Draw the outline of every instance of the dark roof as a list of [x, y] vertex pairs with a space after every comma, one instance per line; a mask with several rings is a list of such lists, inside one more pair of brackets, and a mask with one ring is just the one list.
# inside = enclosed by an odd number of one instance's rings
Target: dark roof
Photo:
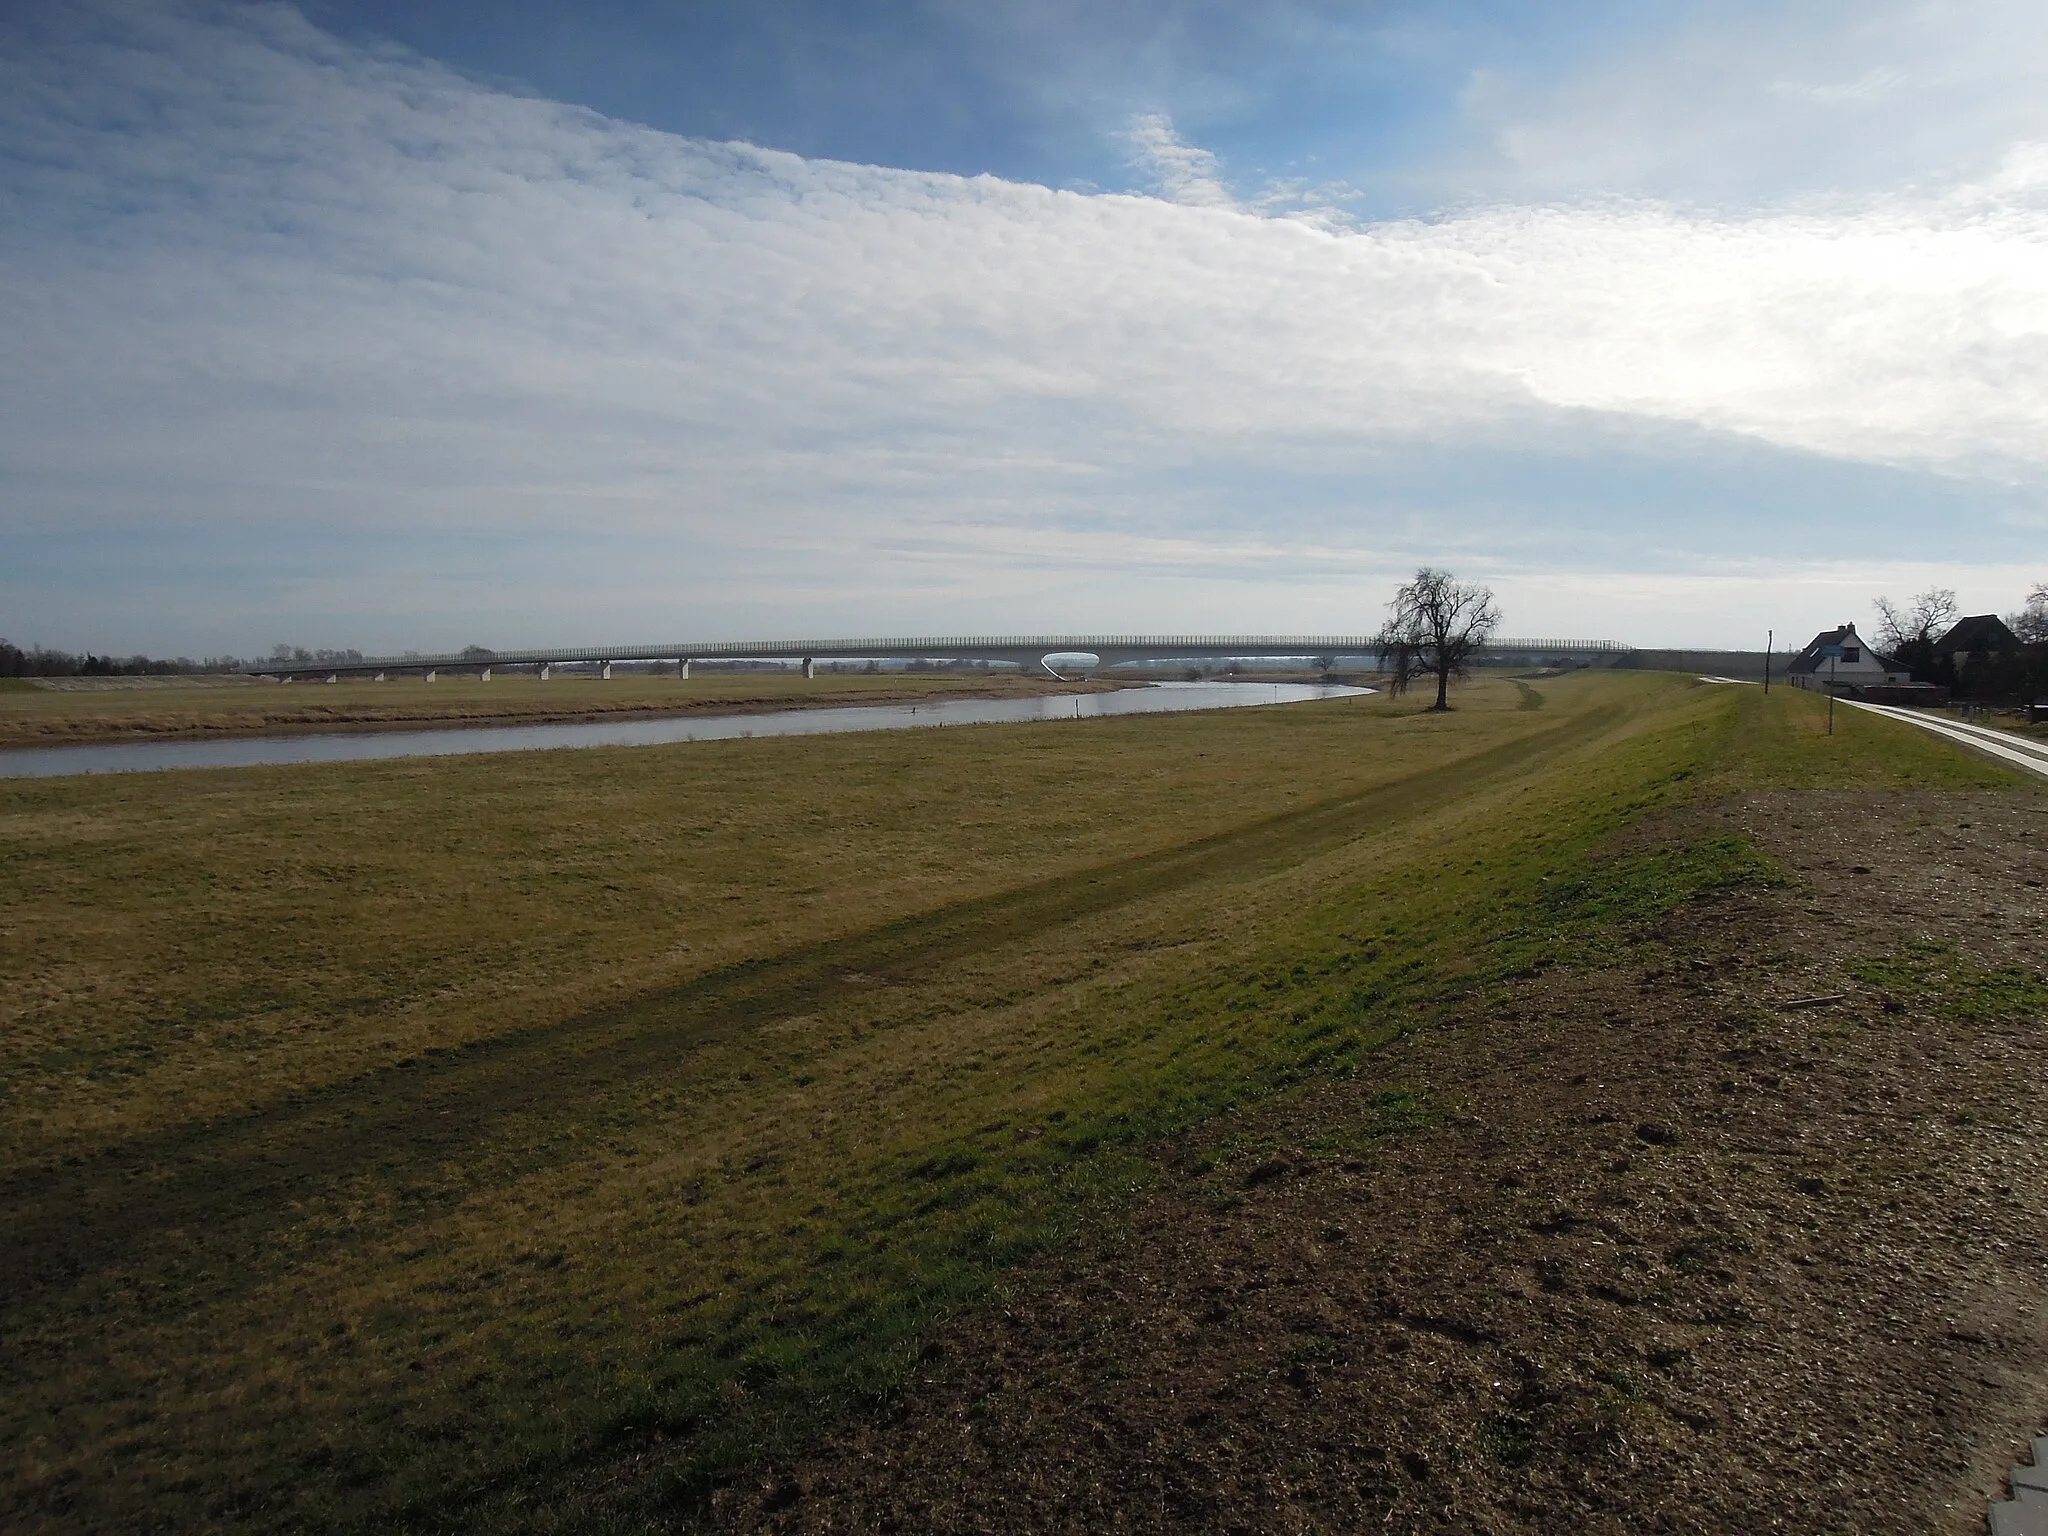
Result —
[[1821, 670], [1826, 659], [1822, 654], [1824, 648], [1853, 641], [1868, 650], [1868, 643], [1855, 633], [1854, 624], [1850, 623], [1816, 635], [1800, 653], [1788, 669], [1788, 673], [1813, 673]]
[[1936, 653], [1950, 655], [1958, 652], [1978, 654], [2016, 650], [2021, 646], [2020, 640], [1996, 614], [1962, 617], [1935, 645]]

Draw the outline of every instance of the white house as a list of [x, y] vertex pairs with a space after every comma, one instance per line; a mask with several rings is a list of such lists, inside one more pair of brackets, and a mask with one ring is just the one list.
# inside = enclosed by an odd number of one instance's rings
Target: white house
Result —
[[1827, 692], [1831, 685], [1838, 691], [1876, 687], [1895, 687], [1908, 683], [1910, 675], [1906, 668], [1889, 662], [1863, 641], [1852, 623], [1819, 634], [1805, 647], [1788, 669], [1788, 680], [1795, 686]]

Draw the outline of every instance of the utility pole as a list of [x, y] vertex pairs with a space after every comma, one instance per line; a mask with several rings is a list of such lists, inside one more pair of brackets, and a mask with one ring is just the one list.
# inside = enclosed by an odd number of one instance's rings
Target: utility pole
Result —
[[1763, 672], [1763, 689], [1766, 697], [1770, 690], [1771, 675], [1770, 671], [1772, 650], [1774, 645], [1774, 630], [1767, 630], [1767, 647], [1764, 655]]
[[1830, 658], [1830, 672], [1827, 734], [1831, 736], [1834, 732], [1835, 702], [1835, 679], [1840, 647], [1832, 647]]

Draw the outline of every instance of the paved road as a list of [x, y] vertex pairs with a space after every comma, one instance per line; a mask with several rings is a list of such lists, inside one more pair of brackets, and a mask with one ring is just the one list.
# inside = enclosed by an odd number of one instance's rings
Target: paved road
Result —
[[1990, 1536], [2048, 1536], [2048, 1436], [2033, 1440], [2033, 1464], [2015, 1466], [2010, 1477], [2014, 1498], [2009, 1502], [1994, 1502], [1990, 1508]]

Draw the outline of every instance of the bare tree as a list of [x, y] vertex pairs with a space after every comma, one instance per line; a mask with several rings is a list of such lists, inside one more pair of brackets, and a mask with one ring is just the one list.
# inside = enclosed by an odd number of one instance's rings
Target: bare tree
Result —
[[1879, 650], [1895, 658], [1915, 647], [1931, 651], [1933, 642], [1960, 618], [1960, 607], [1953, 589], [1929, 589], [1916, 596], [1911, 605], [1902, 609], [1885, 596], [1877, 598], [1874, 605], [1880, 616], [1878, 632]]
[[2008, 626], [2024, 643], [2033, 644], [2048, 641], [2048, 581], [2042, 581], [2030, 592], [2022, 609], [2008, 618]]
[[1471, 655], [1486, 643], [1501, 621], [1490, 588], [1458, 583], [1450, 573], [1426, 567], [1419, 569], [1413, 581], [1400, 587], [1389, 605], [1389, 616], [1376, 638], [1375, 647], [1388, 674], [1391, 693], [1404, 694], [1414, 681], [1434, 674], [1438, 692], [1433, 710], [1449, 710], [1448, 691], [1451, 678], [1465, 676]]

